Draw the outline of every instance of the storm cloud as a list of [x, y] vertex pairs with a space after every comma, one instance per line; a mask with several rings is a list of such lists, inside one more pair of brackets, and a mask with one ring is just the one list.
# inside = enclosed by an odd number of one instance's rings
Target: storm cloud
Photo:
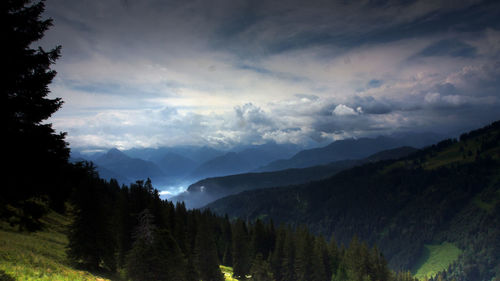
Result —
[[184, 1], [98, 1], [46, 0], [46, 16], [54, 19], [54, 25], [39, 44], [46, 48], [62, 45], [62, 57], [54, 67], [59, 72], [51, 87], [52, 95], [63, 98], [65, 105], [49, 121], [59, 130], [68, 132], [68, 140], [73, 148], [98, 147], [153, 147], [186, 144], [232, 147], [239, 144], [262, 143], [270, 141], [308, 145], [349, 137], [372, 136], [403, 131], [433, 131], [451, 134], [481, 126], [500, 118], [500, 5], [495, 1], [253, 1], [248, 0]]

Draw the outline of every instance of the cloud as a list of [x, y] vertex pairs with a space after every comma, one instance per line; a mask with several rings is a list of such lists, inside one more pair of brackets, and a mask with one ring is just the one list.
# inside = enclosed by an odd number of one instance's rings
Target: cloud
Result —
[[[333, 114], [339, 116], [348, 116], [357, 115], [360, 113], [356, 110], [354, 110], [354, 109], [342, 104], [338, 104], [333, 111]], [[361, 110], [362, 112], [361, 108], [358, 108], [360, 112]]]
[[445, 39], [434, 43], [427, 47], [418, 54], [418, 56], [424, 56], [428, 57], [433, 56], [442, 56], [463, 57], [472, 57], [476, 56], [477, 52], [476, 48], [468, 44], [456, 39]]
[[62, 97], [66, 104], [50, 120], [58, 130], [66, 131], [72, 147], [118, 146], [122, 148], [188, 144], [223, 146], [271, 141], [307, 144], [354, 136], [373, 136], [400, 130], [424, 131], [450, 129], [470, 129], [500, 118], [495, 106], [500, 104], [500, 10], [496, 1], [351, 1], [241, 1], [219, 0], [212, 2], [194, 0], [144, 1], [85, 1], [47, 0], [47, 16], [53, 17], [55, 25], [41, 43], [43, 47], [63, 46], [63, 55], [54, 68], [59, 72], [51, 86], [52, 96]]

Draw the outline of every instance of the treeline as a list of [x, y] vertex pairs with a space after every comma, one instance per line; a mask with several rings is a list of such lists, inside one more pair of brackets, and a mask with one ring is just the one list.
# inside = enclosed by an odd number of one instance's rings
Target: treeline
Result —
[[91, 164], [81, 163], [75, 166], [74, 178], [78, 180], [71, 198], [74, 223], [70, 226], [68, 255], [73, 262], [89, 269], [115, 271], [123, 268], [131, 280], [225, 280], [218, 265], [233, 266], [234, 276], [239, 279], [288, 281], [299, 280], [319, 281], [330, 280], [414, 280], [409, 273], [395, 274], [389, 270], [385, 259], [376, 247], [371, 248], [354, 237], [347, 247], [339, 246], [333, 238], [328, 241], [323, 236], [314, 236], [304, 227], [292, 228], [285, 226], [275, 227], [272, 221], [264, 222], [260, 220], [250, 223], [240, 220], [230, 221], [228, 217], [216, 216], [208, 210], [187, 210], [182, 202], [175, 204], [161, 199], [149, 180], [121, 187], [113, 180], [109, 182], [99, 178]]

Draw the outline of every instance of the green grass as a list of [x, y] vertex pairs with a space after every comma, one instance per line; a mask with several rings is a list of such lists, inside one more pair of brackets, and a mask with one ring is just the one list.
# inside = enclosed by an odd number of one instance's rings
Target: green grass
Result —
[[438, 244], [432, 245], [426, 244], [424, 247], [424, 251], [419, 261], [413, 272], [415, 277], [421, 280], [427, 277], [433, 277], [439, 272], [448, 268], [448, 266], [457, 260], [462, 251], [453, 244], [448, 242], [443, 242], [442, 244]]
[[0, 277], [3, 280], [68, 280], [108, 280], [85, 271], [73, 269], [68, 261], [65, 253], [68, 240], [65, 231], [70, 222], [69, 218], [55, 213], [51, 213], [42, 220], [44, 224], [45, 228], [40, 231], [32, 233], [18, 231], [4, 222], [0, 222]]
[[[7, 222], [0, 221], [0, 280], [4, 280], [8, 281], [12, 280], [63, 281], [83, 281], [98, 280], [100, 281], [111, 280], [104, 277], [95, 275], [86, 271], [74, 269], [67, 259], [66, 252], [66, 248], [68, 244], [66, 233], [67, 228], [70, 223], [70, 219], [66, 216], [55, 213], [51, 213], [43, 219], [44, 229], [40, 231], [32, 233], [26, 232], [20, 232], [15, 228], [11, 227]], [[226, 281], [239, 281], [232, 277], [233, 268], [221, 265], [220, 268], [224, 276]], [[122, 280], [117, 277], [112, 280]]]
[[237, 281], [239, 280], [232, 277], [233, 273], [233, 268], [231, 267], [220, 265], [220, 268], [223, 274], [226, 281]]

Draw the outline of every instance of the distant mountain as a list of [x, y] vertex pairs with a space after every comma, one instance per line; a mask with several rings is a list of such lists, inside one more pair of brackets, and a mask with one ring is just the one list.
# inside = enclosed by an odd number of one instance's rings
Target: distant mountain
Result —
[[271, 219], [276, 223], [285, 223], [295, 226], [305, 224], [313, 231], [329, 237], [333, 234], [340, 243], [347, 244], [354, 235], [379, 247], [393, 269], [417, 270], [424, 264], [431, 262], [429, 248], [444, 250], [450, 247], [457, 249], [457, 255], [443, 265], [449, 279], [464, 280], [493, 280], [499, 277], [500, 250], [500, 120], [487, 127], [462, 135], [459, 141], [449, 139], [400, 159], [370, 163], [343, 171], [329, 178], [300, 185], [252, 190], [222, 198], [206, 206], [219, 214], [226, 214], [231, 218], [239, 217], [244, 220]]
[[140, 180], [144, 180], [149, 177], [153, 180], [161, 180], [165, 177], [165, 173], [154, 163], [152, 162], [130, 157], [117, 149], [111, 149], [105, 154], [95, 160], [94, 162], [97, 167], [97, 170], [103, 178], [107, 178], [106, 175], [109, 177], [118, 176], [123, 179], [127, 179], [133, 181]]
[[130, 178], [124, 175], [114, 171], [108, 169], [103, 166], [97, 166], [96, 169], [100, 177], [100, 178], [108, 180], [113, 179], [118, 180], [116, 181], [120, 184], [128, 184], [136, 181], [137, 179]]
[[336, 141], [324, 147], [305, 150], [299, 152], [289, 159], [285, 159], [277, 160], [255, 170], [256, 172], [273, 171], [282, 170], [292, 168], [302, 168], [327, 164], [335, 161], [351, 159], [351, 160], [364, 158], [379, 151], [390, 149], [402, 146], [422, 147], [422, 144], [426, 142], [429, 144], [433, 142], [428, 142], [432, 137], [423, 138], [420, 134], [417, 138], [410, 135], [394, 137], [381, 136], [374, 138], [347, 139]]
[[161, 168], [168, 177], [184, 177], [195, 169], [199, 165], [195, 161], [191, 159], [172, 152], [166, 152], [162, 157], [155, 161], [159, 168]]
[[253, 168], [244, 158], [240, 157], [237, 153], [233, 152], [229, 152], [222, 156], [217, 157], [206, 162], [197, 167], [191, 174], [190, 177], [198, 179], [208, 177], [219, 176], [240, 173], [245, 172]]
[[409, 147], [398, 148], [379, 152], [367, 158], [359, 160], [347, 160], [334, 162], [330, 164], [299, 169], [298, 168], [272, 172], [254, 173], [249, 173], [219, 177], [208, 178], [197, 182], [189, 186], [186, 192], [182, 193], [177, 196], [172, 198], [173, 201], [185, 201], [187, 208], [199, 208], [222, 197], [248, 190], [271, 187], [298, 184], [329, 177], [342, 170], [358, 165], [369, 162], [391, 159], [397, 159], [417, 151], [417, 149]]
[[273, 143], [269, 143], [267, 144], [252, 146], [237, 152], [229, 152], [221, 156], [212, 159], [198, 166], [190, 175], [191, 178], [198, 179], [209, 177], [221, 176], [246, 172], [253, 170], [264, 164], [283, 157], [288, 157], [292, 155], [298, 150], [298, 146], [294, 145], [281, 145]]
[[129, 150], [123, 151], [128, 156], [154, 162], [156, 163], [162, 160], [167, 155], [173, 153], [192, 160], [199, 165], [200, 164], [214, 158], [225, 154], [225, 152], [220, 150], [204, 146], [205, 147], [191, 146], [177, 146], [175, 147], [144, 148], [133, 148]]
[[225, 154], [225, 152], [220, 150], [215, 149], [210, 147], [202, 146], [204, 147], [199, 147], [179, 148], [178, 151], [173, 151], [176, 153], [184, 156], [191, 159], [200, 164]]

